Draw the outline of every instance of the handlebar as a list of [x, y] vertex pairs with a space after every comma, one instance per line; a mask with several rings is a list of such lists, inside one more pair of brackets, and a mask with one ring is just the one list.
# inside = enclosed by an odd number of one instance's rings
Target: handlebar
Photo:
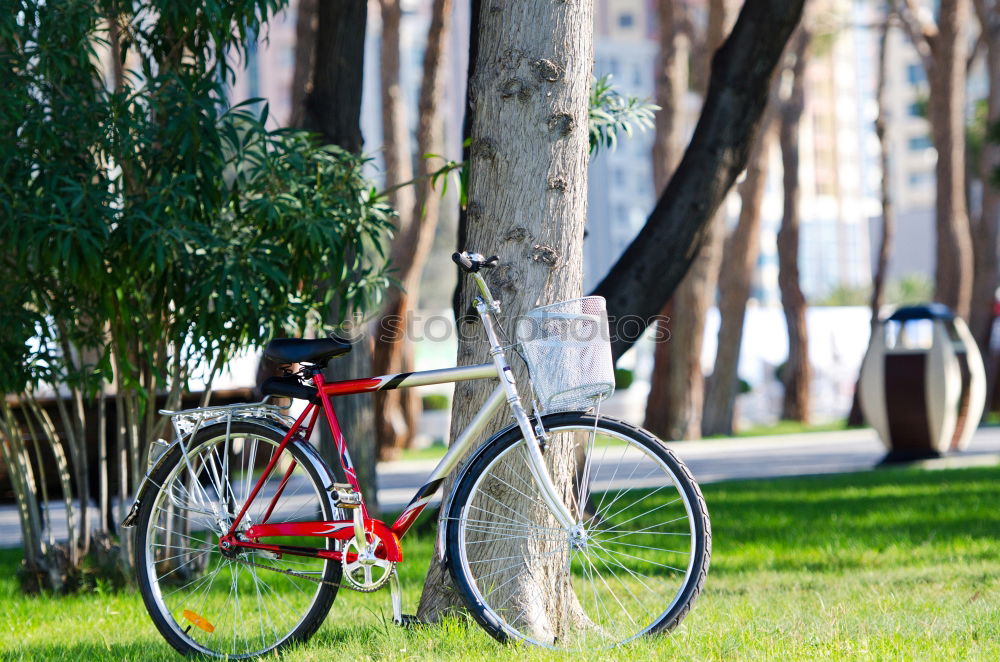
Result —
[[462, 252], [457, 252], [452, 255], [452, 260], [465, 271], [469, 273], [476, 273], [482, 268], [494, 268], [499, 262], [499, 257], [495, 255], [487, 258], [478, 253], [471, 253], [464, 251]]

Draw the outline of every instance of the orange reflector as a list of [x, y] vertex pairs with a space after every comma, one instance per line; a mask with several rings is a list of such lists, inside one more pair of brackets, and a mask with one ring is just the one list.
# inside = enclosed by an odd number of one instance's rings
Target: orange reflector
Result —
[[190, 621], [193, 625], [206, 632], [210, 633], [214, 632], [215, 626], [210, 623], [207, 619], [196, 613], [188, 610], [184, 610], [183, 613], [184, 618]]

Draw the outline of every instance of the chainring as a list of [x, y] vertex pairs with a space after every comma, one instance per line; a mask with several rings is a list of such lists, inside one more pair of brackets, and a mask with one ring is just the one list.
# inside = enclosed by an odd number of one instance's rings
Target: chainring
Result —
[[[368, 551], [376, 548], [379, 541], [378, 536], [373, 536], [374, 540], [365, 551], [359, 552], [356, 540], [352, 539], [346, 542], [342, 549], [343, 585], [358, 592], [374, 592], [383, 587], [389, 580], [395, 570], [395, 563], [387, 560], [378, 558]], [[356, 555], [356, 560], [348, 561], [348, 551]]]

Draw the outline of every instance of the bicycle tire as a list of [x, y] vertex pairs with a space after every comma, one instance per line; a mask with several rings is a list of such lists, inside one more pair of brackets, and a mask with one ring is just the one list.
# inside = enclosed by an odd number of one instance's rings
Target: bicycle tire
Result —
[[[154, 519], [154, 514], [164, 512], [173, 506], [157, 511], [157, 507], [164, 503], [178, 476], [184, 476], [185, 461], [179, 447], [175, 445], [149, 478], [154, 486], [140, 504], [136, 522], [135, 558], [139, 587], [145, 606], [158, 630], [170, 645], [183, 655], [204, 655], [234, 659], [243, 659], [278, 650], [293, 643], [306, 641], [313, 635], [328, 614], [336, 597], [338, 587], [268, 571], [225, 559], [218, 548], [218, 529], [211, 535], [205, 534], [201, 547], [192, 547], [194, 553], [206, 556], [204, 574], [198, 580], [208, 585], [201, 588], [207, 596], [213, 592], [215, 579], [205, 580], [213, 563], [217, 569], [216, 575], [222, 574], [223, 565], [228, 563], [237, 600], [231, 616], [223, 614], [220, 618], [219, 628], [232, 621], [232, 649], [224, 650], [230, 636], [214, 638], [214, 614], [204, 614], [192, 603], [189, 616], [179, 608], [166, 605], [161, 585], [166, 578], [157, 574], [156, 567], [164, 559], [157, 560], [154, 541], [159, 534], [167, 543], [171, 542], [156, 524], [161, 518]], [[260, 621], [261, 643], [265, 639], [262, 595], [268, 599], [268, 607], [282, 608], [282, 599], [288, 612], [295, 612], [294, 605], [287, 601], [298, 597], [282, 598], [281, 588], [287, 589], [289, 583], [304, 592], [307, 587], [316, 592], [301, 599], [309, 601], [300, 619], [284, 632], [276, 632], [272, 640], [256, 648], [246, 637], [247, 623], [253, 624], [254, 617]], [[291, 441], [284, 450], [302, 469], [302, 477], [313, 489], [316, 504], [304, 507], [306, 516], [318, 507], [324, 520], [339, 519], [339, 511], [334, 508], [328, 493], [322, 486], [330, 480], [324, 478], [297, 441]], [[243, 439], [243, 450], [249, 440], [264, 441], [276, 449], [285, 433], [267, 422], [233, 421], [228, 428], [231, 444]], [[287, 557], [281, 560], [267, 560], [277, 566], [285, 566], [308, 562], [323, 569], [311, 571], [318, 577], [335, 584], [340, 583], [342, 568], [339, 562]], [[202, 428], [189, 443], [189, 457], [196, 457], [228, 433], [226, 423], [218, 423]], [[253, 604], [246, 610], [239, 605], [239, 584], [248, 578], [257, 592], [258, 615], [253, 614]], [[237, 616], [243, 631], [243, 650], [232, 650], [240, 648], [237, 633]], [[312, 542], [332, 549], [335, 542], [329, 539], [317, 539]], [[273, 575], [276, 586], [262, 591], [261, 586]], [[244, 466], [256, 467], [256, 443], [253, 456]], [[277, 467], [268, 480], [282, 477]], [[241, 487], [236, 481], [236, 487], [225, 490], [234, 495]], [[222, 455], [229, 455], [232, 447], [227, 445]], [[272, 628], [277, 614], [273, 617], [267, 612]], [[244, 484], [250, 485], [250, 478], [244, 477]], [[188, 478], [192, 493], [196, 489]], [[280, 503], [287, 497], [283, 491]], [[292, 479], [299, 475], [295, 468]], [[266, 486], [260, 494], [267, 494]], [[175, 542], [172, 547], [182, 549]], [[170, 586], [169, 591], [180, 590]], [[210, 625], [212, 632], [204, 631]], [[217, 462], [216, 467], [225, 466]], [[285, 457], [279, 457], [280, 464]]]
[[[544, 416], [543, 423], [551, 438], [545, 452], [547, 465], [558, 461], [551, 450], [562, 433], [594, 430], [575, 486], [563, 487], [563, 499], [587, 532], [575, 544], [538, 497], [529, 501], [527, 491], [536, 487], [522, 453], [524, 439], [516, 425], [500, 433], [476, 454], [457, 481], [448, 510], [446, 541], [447, 558], [454, 584], [475, 620], [499, 641], [517, 639], [552, 648], [576, 650], [614, 647], [642, 635], [673, 630], [690, 611], [705, 582], [711, 555], [711, 529], [707, 507], [697, 484], [687, 467], [651, 433], [621, 421], [575, 411]], [[607, 570], [626, 590], [651, 617], [637, 624], [622, 602], [602, 601], [613, 588], [612, 583], [594, 581], [597, 573]], [[614, 487], [623, 459], [650, 468], [647, 487]], [[660, 565], [680, 569], [663, 561], [687, 554], [683, 577], [661, 569], [653, 586], [644, 584], [645, 572]], [[653, 540], [682, 540], [689, 535], [687, 550], [661, 549], [637, 543]], [[562, 447], [564, 458], [573, 450], [574, 469], [580, 469], [580, 436]], [[628, 532], [618, 527], [638, 519], [631, 514], [642, 507], [644, 501], [652, 509], [637, 520], [641, 530]], [[660, 588], [674, 586], [667, 594], [663, 610], [647, 611]], [[620, 449], [620, 460], [609, 481], [606, 449]], [[667, 507], [676, 518], [659, 524], [652, 515]], [[652, 473], [661, 469], [670, 482], [656, 487]], [[590, 494], [584, 483], [600, 486], [600, 479], [608, 482], [607, 489]], [[658, 529], [682, 520], [686, 531], [678, 531]], [[598, 439], [603, 439], [605, 457], [596, 459]], [[621, 510], [626, 493], [638, 497]], [[626, 482], [640, 482], [633, 467]], [[627, 587], [640, 588], [643, 601]], [[512, 582], [529, 588], [503, 588]], [[683, 504], [683, 516], [672, 505]], [[662, 501], [668, 495], [676, 495], [673, 502]], [[601, 504], [593, 503], [600, 493]]]

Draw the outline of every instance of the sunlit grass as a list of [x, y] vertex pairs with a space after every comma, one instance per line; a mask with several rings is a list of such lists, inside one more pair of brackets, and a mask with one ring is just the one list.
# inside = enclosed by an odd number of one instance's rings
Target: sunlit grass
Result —
[[[822, 660], [1000, 660], [1000, 467], [942, 471], [892, 470], [825, 477], [720, 483], [704, 488], [714, 526], [714, 555], [707, 588], [694, 611], [673, 635], [640, 641], [620, 651], [577, 654], [571, 659]], [[0, 552], [0, 659], [129, 660], [180, 659], [158, 636], [136, 593], [87, 594], [63, 598], [25, 597], [18, 593], [13, 573], [19, 557], [16, 551]], [[434, 659], [509, 660], [564, 659], [559, 654], [496, 644], [476, 627], [456, 618], [438, 626], [403, 631], [391, 625], [388, 591], [369, 596], [342, 591], [325, 625], [311, 642], [287, 653], [285, 660], [374, 659]], [[400, 567], [406, 611], [414, 611], [433, 541], [426, 535], [405, 540], [406, 560]]]

